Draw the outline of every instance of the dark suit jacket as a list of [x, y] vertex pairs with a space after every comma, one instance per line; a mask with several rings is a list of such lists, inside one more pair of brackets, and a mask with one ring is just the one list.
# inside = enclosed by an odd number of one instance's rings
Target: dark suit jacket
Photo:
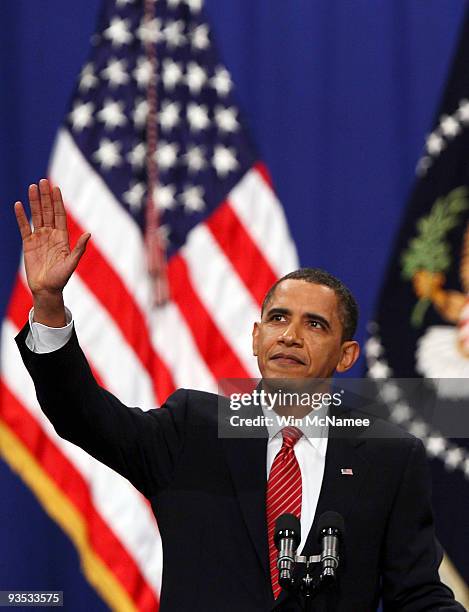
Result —
[[[125, 406], [96, 383], [75, 336], [60, 350], [47, 354], [34, 354], [24, 345], [29, 326], [24, 327], [17, 339], [23, 359], [34, 381], [39, 402], [59, 435], [76, 444], [127, 478], [151, 501], [163, 542], [164, 566], [160, 605], [161, 611], [262, 612], [273, 609], [284, 612], [302, 609], [295, 600], [284, 594], [275, 602], [272, 595], [269, 575], [265, 509], [266, 483], [266, 436], [255, 439], [219, 439], [217, 424], [218, 396], [202, 392], [180, 389], [171, 396], [162, 408], [146, 412]], [[302, 554], [319, 553], [315, 535], [317, 519], [325, 510], [335, 510], [344, 516], [346, 534], [338, 589], [316, 601], [313, 609], [358, 612], [375, 612], [380, 596], [384, 599], [384, 609], [411, 612], [427, 610], [462, 611], [448, 590], [439, 580], [437, 570], [440, 560], [435, 543], [430, 498], [430, 488], [423, 446], [417, 439], [401, 433], [396, 438], [396, 429], [382, 421], [376, 421], [367, 432], [389, 437], [373, 438], [363, 434], [350, 439], [331, 438], [328, 443], [324, 478], [313, 526]], [[353, 469], [353, 476], [341, 476], [341, 467]]]

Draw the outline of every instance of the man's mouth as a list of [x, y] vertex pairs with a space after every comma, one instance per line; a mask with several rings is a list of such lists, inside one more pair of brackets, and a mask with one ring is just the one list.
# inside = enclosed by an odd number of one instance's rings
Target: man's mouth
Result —
[[305, 365], [305, 362], [298, 356], [294, 354], [290, 353], [279, 353], [272, 356], [271, 359], [287, 365]]

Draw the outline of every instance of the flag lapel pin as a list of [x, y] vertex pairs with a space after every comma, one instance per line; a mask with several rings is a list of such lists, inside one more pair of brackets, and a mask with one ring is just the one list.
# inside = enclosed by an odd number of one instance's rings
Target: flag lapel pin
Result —
[[353, 469], [351, 468], [341, 468], [341, 475], [348, 476], [353, 476]]

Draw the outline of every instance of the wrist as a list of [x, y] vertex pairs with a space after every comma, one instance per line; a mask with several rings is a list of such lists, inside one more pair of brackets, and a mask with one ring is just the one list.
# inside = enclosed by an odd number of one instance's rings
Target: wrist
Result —
[[62, 291], [57, 292], [41, 292], [33, 293], [33, 305], [34, 309], [33, 320], [49, 327], [64, 327], [66, 324], [66, 315]]

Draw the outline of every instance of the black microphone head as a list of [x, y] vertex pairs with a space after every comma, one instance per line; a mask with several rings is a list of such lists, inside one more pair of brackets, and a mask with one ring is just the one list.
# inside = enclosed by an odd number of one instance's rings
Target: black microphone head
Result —
[[279, 516], [275, 523], [274, 538], [274, 542], [278, 548], [279, 540], [283, 537], [292, 537], [296, 548], [297, 548], [301, 540], [301, 527], [299, 519], [294, 514], [286, 513]]
[[336, 534], [342, 538], [345, 532], [344, 521], [343, 517], [338, 513], [334, 511], [325, 511], [320, 517], [318, 523], [317, 532], [317, 536], [319, 539], [322, 537], [324, 530], [330, 529], [336, 532]]

